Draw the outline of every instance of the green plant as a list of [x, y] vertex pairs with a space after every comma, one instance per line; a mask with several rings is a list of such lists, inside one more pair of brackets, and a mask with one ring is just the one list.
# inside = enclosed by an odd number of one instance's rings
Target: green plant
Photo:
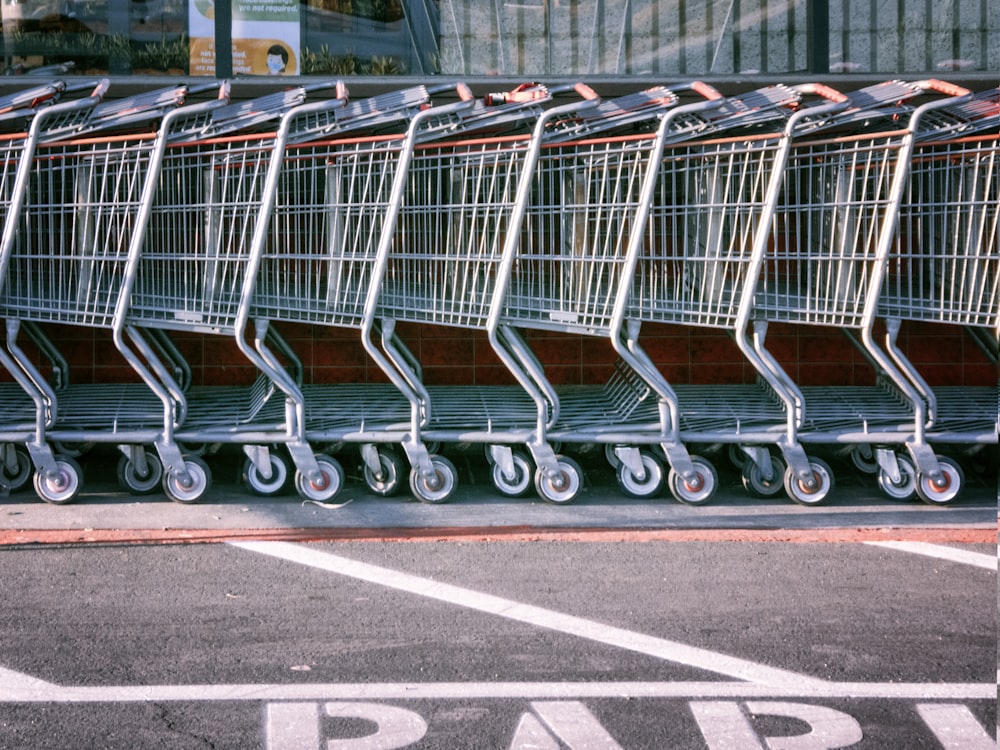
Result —
[[396, 60], [388, 56], [375, 56], [368, 61], [362, 61], [352, 51], [340, 56], [335, 56], [331, 54], [328, 46], [324, 44], [316, 51], [306, 48], [302, 55], [302, 74], [307, 75], [339, 75], [337, 76], [366, 74], [377, 75], [399, 75], [405, 72], [404, 66]]
[[133, 69], [149, 69], [167, 71], [174, 69], [187, 70], [189, 62], [189, 49], [187, 36], [183, 34], [174, 39], [168, 40], [163, 36], [159, 42], [147, 43], [133, 43], [131, 51], [131, 63]]
[[13, 36], [11, 45], [16, 54], [45, 56], [47, 63], [60, 62], [71, 60], [83, 68], [104, 62], [113, 57], [128, 58], [131, 50], [128, 38], [123, 35], [98, 35], [90, 32], [80, 33], [24, 32], [19, 30]]
[[374, 56], [371, 61], [368, 72], [373, 75], [398, 75], [404, 72], [401, 64], [392, 58], [387, 56], [383, 57], [378, 56]]

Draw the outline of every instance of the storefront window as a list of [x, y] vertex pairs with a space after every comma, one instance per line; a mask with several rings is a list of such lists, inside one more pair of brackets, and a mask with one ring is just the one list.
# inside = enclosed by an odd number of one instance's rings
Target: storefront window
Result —
[[87, 73], [144, 73], [185, 74], [188, 67], [188, 17], [186, 0], [2, 0], [4, 56], [9, 72], [27, 71], [45, 66], [72, 65], [76, 71]]
[[[4, 59], [10, 73], [69, 63], [83, 73], [216, 75], [216, 44], [232, 49], [218, 68], [228, 75], [419, 75], [440, 73], [455, 76], [497, 75], [512, 76], [580, 75], [690, 76], [842, 72], [897, 74], [1000, 70], [1000, 4], [983, 0], [890, 3], [854, 0], [597, 0], [2, 0]], [[821, 24], [810, 23], [819, 13]]]
[[440, 62], [437, 50], [439, 31], [437, 3], [432, 0], [405, 1], [401, 0], [310, 0], [302, 6], [303, 20], [303, 72], [307, 74], [351, 75], [355, 74], [380, 75], [434, 73], [440, 72]]

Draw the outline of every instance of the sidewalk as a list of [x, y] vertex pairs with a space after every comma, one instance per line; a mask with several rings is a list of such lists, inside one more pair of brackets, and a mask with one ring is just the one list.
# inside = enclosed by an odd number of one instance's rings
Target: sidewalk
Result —
[[86, 485], [75, 503], [58, 507], [40, 502], [30, 489], [0, 499], [0, 545], [50, 541], [82, 541], [212, 539], [237, 536], [300, 536], [320, 538], [442, 538], [526, 536], [532, 538], [576, 532], [592, 537], [641, 532], [648, 537], [744, 531], [779, 538], [802, 538], [834, 532], [847, 539], [858, 528], [884, 535], [930, 531], [962, 542], [971, 531], [976, 541], [997, 542], [997, 502], [996, 477], [969, 472], [962, 496], [949, 506], [933, 507], [918, 501], [892, 502], [879, 493], [873, 477], [860, 475], [843, 463], [834, 465], [837, 481], [831, 501], [820, 507], [797, 506], [782, 493], [771, 500], [750, 498], [743, 489], [737, 472], [716, 457], [721, 489], [709, 504], [695, 507], [680, 504], [666, 492], [655, 500], [633, 500], [620, 494], [612, 472], [598, 455], [583, 457], [588, 483], [575, 503], [555, 506], [533, 496], [513, 499], [500, 496], [488, 481], [486, 465], [477, 456], [451, 455], [459, 471], [460, 487], [448, 504], [430, 505], [411, 500], [405, 492], [389, 499], [372, 495], [349, 468], [344, 489], [332, 503], [303, 502], [291, 488], [279, 497], [263, 498], [250, 494], [240, 483], [238, 462], [217, 456], [209, 459], [215, 478], [207, 500], [195, 505], [174, 504], [160, 494], [136, 498], [119, 489], [113, 475], [113, 463], [84, 459]]

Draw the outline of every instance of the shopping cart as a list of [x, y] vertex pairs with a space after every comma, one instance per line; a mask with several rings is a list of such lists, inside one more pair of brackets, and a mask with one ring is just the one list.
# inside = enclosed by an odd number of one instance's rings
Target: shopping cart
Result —
[[[404, 320], [482, 330], [496, 354], [517, 382], [517, 386], [485, 386], [475, 389], [446, 386], [427, 387], [432, 412], [425, 434], [428, 439], [488, 444], [494, 483], [501, 493], [513, 496], [525, 493], [534, 477], [534, 488], [545, 501], [563, 503], [572, 501], [583, 486], [583, 471], [573, 458], [558, 454], [547, 432], [559, 415], [559, 396], [547, 381], [539, 363], [513, 326], [503, 320], [503, 305], [511, 279], [525, 267], [518, 248], [527, 232], [522, 220], [531, 203], [543, 143], [556, 123], [584, 120], [594, 123], [626, 116], [619, 108], [601, 115], [602, 101], [585, 86], [576, 86], [583, 100], [549, 108], [535, 120], [530, 140], [520, 142], [521, 153], [511, 153], [510, 144], [473, 144], [473, 149], [444, 144], [441, 150], [426, 150], [419, 155], [420, 160], [396, 233], [402, 236], [399, 247], [388, 253], [390, 272], [377, 292], [377, 316], [384, 321]], [[663, 91], [633, 99], [635, 124], [649, 118], [649, 112], [674, 104], [673, 94]], [[492, 162], [484, 172], [479, 155], [488, 148], [500, 148], [503, 183], [499, 185]], [[525, 446], [528, 456], [516, 449], [512, 446]]]
[[[643, 228], [632, 236], [629, 251], [636, 256], [636, 269], [622, 310], [621, 348], [640, 364], [644, 380], [657, 389], [662, 404], [670, 404], [675, 413], [667, 415], [679, 440], [688, 443], [730, 445], [732, 455], [741, 459], [745, 487], [754, 494], [773, 494], [787, 466], [805, 481], [812, 481], [814, 459], [808, 457], [796, 437], [799, 413], [767, 360], [760, 356], [748, 335], [753, 285], [765, 251], [769, 212], [773, 209], [783, 177], [784, 157], [789, 139], [836, 114], [844, 116], [856, 107], [846, 96], [819, 85], [769, 87], [726, 101], [702, 114], [702, 138], [664, 145], [651, 198], [640, 217]], [[643, 322], [722, 330], [730, 334], [759, 375], [757, 384], [668, 385], [639, 343], [640, 326]], [[687, 501], [703, 502], [705, 480], [690, 481], [678, 472], [671, 473], [671, 490], [692, 496]], [[655, 416], [649, 403], [638, 407], [635, 418]], [[653, 468], [656, 457], [648, 454], [642, 460]], [[707, 471], [708, 461], [700, 462], [699, 474]], [[782, 457], [770, 453], [776, 447]]]
[[[670, 88], [660, 87], [605, 101], [580, 114], [552, 121], [541, 133], [531, 195], [522, 213], [524, 226], [508, 235], [509, 275], [495, 290], [496, 328], [491, 333], [506, 364], [523, 379], [535, 383], [540, 396], [536, 398], [539, 442], [601, 444], [617, 469], [620, 489], [634, 498], [658, 495], [666, 480], [677, 500], [695, 504], [708, 501], [718, 485], [714, 467], [702, 457], [691, 456], [677, 437], [676, 400], [672, 390], [651, 364], [628, 347], [629, 333], [622, 315], [636, 264], [639, 245], [631, 242], [641, 226], [665, 143], [698, 137], [706, 128], [706, 119], [712, 112], [720, 121], [731, 116], [733, 105], [708, 86], [698, 83]], [[554, 387], [518, 330], [547, 330], [609, 339], [620, 360], [604, 385]], [[525, 491], [532, 473], [529, 457], [519, 452], [509, 456], [493, 451], [493, 481], [506, 495]], [[536, 488], [542, 496], [571, 494], [580, 483], [580, 470], [570, 458], [559, 457], [568, 490], [554, 486], [543, 471], [534, 472]], [[681, 106], [680, 94], [696, 92], [701, 100]], [[659, 447], [670, 466], [669, 476], [654, 449]]]
[[[0, 382], [0, 492], [18, 491], [30, 481], [33, 467], [26, 445], [35, 435], [35, 406], [28, 393], [18, 382]], [[55, 101], [66, 87], [62, 81], [54, 81], [13, 92], [0, 98], [0, 173], [0, 218], [6, 215], [11, 198], [17, 165], [27, 138], [25, 128], [39, 108]], [[18, 368], [0, 348], [0, 363], [7, 369]]]
[[[287, 448], [296, 466], [296, 485], [305, 499], [324, 501], [338, 494], [343, 482], [343, 470], [333, 457], [315, 454], [301, 436], [301, 397], [293, 374], [262, 357], [246, 339], [248, 327], [247, 304], [255, 279], [251, 234], [263, 201], [275, 185], [267, 170], [281, 118], [304, 102], [309, 91], [331, 89], [333, 97], [319, 101], [329, 115], [346, 104], [346, 88], [340, 83], [285, 91], [193, 114], [189, 108], [164, 118], [131, 237], [124, 283], [115, 314], [119, 347], [130, 362], [154, 359], [151, 343], [167, 332], [181, 332], [233, 338], [240, 352], [258, 370], [254, 383], [232, 385], [200, 385], [181, 392], [161, 365], [154, 368], [169, 395], [175, 414], [166, 429], [179, 445], [236, 444], [247, 454], [251, 488], [266, 495], [276, 492], [286, 483], [287, 465], [270, 447], [278, 444]], [[193, 482], [185, 486], [170, 485], [168, 495], [187, 503], [203, 495], [210, 477], [206, 463], [196, 456], [188, 457]], [[261, 349], [266, 338], [282, 346], [280, 338], [265, 325], [255, 326]], [[277, 399], [284, 407], [274, 419], [263, 413], [264, 406]]]
[[[387, 101], [369, 109], [386, 113], [382, 133], [354, 135], [351, 131], [366, 121], [346, 122], [331, 139], [297, 145], [284, 153], [279, 188], [267, 236], [260, 276], [251, 306], [253, 317], [270, 321], [304, 322], [359, 331], [368, 354], [386, 374], [390, 383], [316, 384], [304, 388], [306, 436], [316, 443], [360, 443], [365, 480], [373, 491], [387, 496], [398, 488], [406, 469], [393, 447], [400, 445], [410, 466], [409, 483], [414, 496], [425, 502], [443, 502], [453, 494], [457, 480], [455, 468], [445, 456], [433, 454], [424, 439], [428, 429], [436, 429], [433, 442], [460, 439], [442, 425], [437, 410], [441, 393], [423, 384], [419, 365], [396, 332], [397, 319], [465, 326], [485, 316], [486, 292], [495, 276], [496, 254], [531, 127], [550, 98], [550, 91], [539, 85], [528, 85], [476, 102], [464, 86], [458, 87], [460, 102], [426, 109], [406, 107]], [[454, 184], [471, 182], [490, 203], [474, 206], [481, 233], [449, 234], [454, 216]], [[477, 266], [460, 276], [427, 266], [429, 241], [440, 260], [479, 253]], [[445, 412], [457, 403], [467, 412], [465, 423], [476, 423], [478, 410], [488, 408], [475, 386], [463, 387], [461, 401], [441, 398]], [[382, 305], [395, 305], [390, 316]], [[516, 386], [507, 393], [517, 400]], [[302, 128], [290, 119], [288, 128]]]
[[[439, 463], [406, 425], [411, 406], [397, 388], [310, 388], [307, 393], [285, 366], [296, 355], [288, 346], [275, 353], [267, 337], [276, 330], [272, 322], [306, 322], [359, 329], [376, 243], [381, 234], [387, 192], [400, 161], [420, 141], [457, 133], [462, 128], [507, 127], [509, 109], [478, 110], [464, 86], [456, 87], [464, 101], [432, 108], [429, 97], [457, 89], [417, 87], [357, 102], [309, 103], [285, 112], [277, 132], [264, 139], [242, 137], [178, 143], [165, 152], [157, 189], [142, 229], [135, 281], [122, 301], [128, 326], [233, 335], [241, 352], [285, 395], [282, 403], [262, 397], [249, 423], [212, 424], [189, 408], [177, 439], [246, 443], [250, 437], [260, 444], [270, 424], [269, 441], [284, 444], [296, 466], [295, 487], [307, 499], [329, 499], [343, 484], [343, 470], [333, 456], [314, 452], [311, 443], [357, 441], [370, 448], [374, 442], [401, 442], [422, 468], [413, 482], [420, 497], [440, 498]], [[245, 472], [252, 489], [276, 492], [286, 471], [277, 455], [251, 455]], [[396, 403], [402, 415], [384, 426], [378, 414]], [[381, 486], [387, 480], [382, 474], [372, 480]], [[374, 415], [363, 407], [375, 400]], [[446, 487], [454, 489], [454, 470]], [[246, 339], [252, 321], [253, 342]]]
[[[764, 240], [770, 244], [752, 290], [754, 329], [764, 329], [771, 322], [830, 327], [854, 333], [864, 350], [884, 376], [881, 386], [798, 386], [770, 357], [786, 396], [800, 413], [797, 437], [802, 443], [831, 445], [882, 444], [905, 446], [920, 473], [934, 482], [942, 481], [944, 462], [939, 462], [925, 441], [926, 411], [923, 401], [903, 372], [874, 340], [872, 331], [887, 260], [920, 119], [935, 109], [958, 103], [965, 90], [935, 80], [908, 84], [914, 93], [946, 96], [917, 106], [913, 103], [871, 109], [861, 118], [832, 119], [800, 139], [790, 141], [780, 197]], [[826, 499], [833, 484], [832, 472], [826, 463], [814, 458], [809, 474], [803, 475], [793, 463], [785, 476], [785, 489], [796, 501], [812, 505]], [[766, 353], [761, 335], [756, 350]]]
[[[25, 323], [47, 323], [110, 329], [121, 284], [127, 244], [154, 135], [150, 132], [167, 113], [177, 109], [192, 92], [185, 86], [167, 88], [116, 101], [102, 101], [108, 87], [105, 80], [87, 98], [50, 105], [35, 114], [18, 163], [0, 246], [0, 316], [7, 318], [5, 365], [35, 403], [35, 430], [26, 446], [36, 467], [35, 490], [42, 499], [55, 503], [70, 502], [76, 495], [83, 479], [79, 465], [68, 455], [54, 455], [52, 444], [104, 442], [119, 445], [138, 483], [151, 479], [160, 463], [143, 446], [155, 444], [161, 456], [181, 455], [157, 427], [166, 406], [142, 384], [59, 384], [58, 392], [43, 376], [18, 341], [19, 332]], [[187, 481], [182, 462], [163, 460], [162, 464], [179, 467], [180, 482]]]
[[[959, 337], [964, 328], [980, 343], [995, 366], [997, 362], [997, 333], [1000, 320], [1000, 250], [998, 230], [1000, 190], [1000, 89], [991, 89], [952, 106], [930, 112], [919, 121], [907, 188], [901, 203], [897, 236], [889, 251], [888, 268], [878, 302], [878, 314], [886, 324], [885, 349], [916, 388], [926, 407], [926, 440], [933, 445], [969, 446], [974, 453], [996, 445], [998, 432], [997, 391], [993, 386], [978, 387], [957, 385], [930, 387], [896, 343], [902, 321], [923, 321], [953, 327]], [[963, 479], [960, 465], [949, 458], [937, 457], [943, 476], [937, 483], [917, 471], [908, 456], [894, 453], [891, 447], [868, 446], [881, 490], [892, 497], [904, 500], [916, 494], [929, 503], [948, 502], [959, 494]]]

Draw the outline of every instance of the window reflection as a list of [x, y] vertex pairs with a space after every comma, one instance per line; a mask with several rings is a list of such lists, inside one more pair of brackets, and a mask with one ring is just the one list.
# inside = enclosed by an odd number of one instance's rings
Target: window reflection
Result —
[[[215, 1], [232, 16], [232, 40], [249, 40], [231, 51], [234, 73], [262, 75], [416, 75], [440, 73], [457, 76], [635, 75], [649, 77], [803, 73], [810, 63], [806, 0], [708, 0], [701, 2], [646, 0], [1, 0], [5, 65], [10, 73], [69, 63], [81, 73], [213, 75], [216, 35]], [[883, 3], [859, 4], [850, 0], [828, 0], [830, 73], [916, 73], [969, 72], [1000, 69], [1000, 5], [991, 1], [908, 4], [905, 16]], [[285, 55], [271, 51], [284, 44]]]

